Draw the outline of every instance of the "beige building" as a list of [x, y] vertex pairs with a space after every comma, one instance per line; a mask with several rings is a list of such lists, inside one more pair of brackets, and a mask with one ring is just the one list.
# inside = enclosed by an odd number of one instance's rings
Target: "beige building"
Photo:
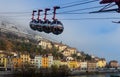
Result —
[[88, 62], [87, 63], [87, 71], [90, 72], [96, 71], [96, 62], [94, 61], [90, 61]]
[[0, 53], [0, 64], [3, 64], [5, 60], [6, 56], [7, 58], [7, 53], [1, 52]]
[[61, 43], [53, 43], [54, 45], [58, 50], [60, 52], [64, 51], [67, 47], [68, 46]]
[[53, 60], [53, 65], [54, 65], [58, 67], [60, 66], [61, 62], [60, 60]]
[[79, 68], [79, 65], [77, 61], [73, 60], [74, 61], [69, 61], [67, 62], [68, 66], [70, 69], [74, 69]]
[[22, 63], [26, 63], [26, 62], [30, 63], [30, 55], [28, 54], [20, 54], [20, 58], [22, 59]]
[[0, 67], [6, 68], [5, 69], [13, 67], [12, 66], [11, 57], [10, 56], [12, 55], [6, 52], [0, 52]]
[[51, 41], [47, 40], [40, 40], [38, 45], [42, 47], [43, 49], [47, 49], [47, 48], [51, 49], [52, 47]]
[[87, 71], [87, 66], [88, 62], [86, 61], [82, 62], [80, 62], [80, 67], [81, 71]]
[[71, 56], [72, 54], [76, 54], [77, 51], [76, 48], [68, 47], [63, 51], [62, 55], [63, 54], [65, 56]]
[[105, 67], [107, 63], [105, 59], [103, 58], [104, 59], [99, 59], [97, 62], [97, 68], [104, 68]]
[[109, 62], [109, 66], [112, 68], [117, 68], [118, 66], [118, 61], [114, 60], [113, 60]]
[[61, 61], [60, 65], [64, 65], [68, 66], [67, 61], [63, 61], [65, 60]]
[[78, 56], [82, 56], [80, 52], [78, 50], [77, 55]]

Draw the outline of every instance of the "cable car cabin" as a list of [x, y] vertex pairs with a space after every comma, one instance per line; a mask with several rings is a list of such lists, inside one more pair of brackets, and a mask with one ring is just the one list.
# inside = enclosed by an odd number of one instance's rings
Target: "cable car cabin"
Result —
[[37, 29], [36, 26], [37, 21], [35, 19], [30, 22], [30, 27], [32, 30], [36, 30]]
[[51, 22], [49, 20], [45, 20], [43, 23], [43, 31], [46, 33], [51, 33], [52, 25], [51, 27]]
[[52, 31], [53, 34], [58, 35], [62, 33], [64, 29], [63, 25], [60, 21], [56, 20], [54, 20], [51, 24], [53, 28]]
[[103, 0], [99, 3], [101, 4], [105, 4], [115, 2], [118, 7], [117, 13], [118, 11], [120, 14], [120, 0]]
[[38, 24], [36, 26], [38, 31], [41, 32], [43, 31], [43, 21], [42, 20], [38, 20], [36, 24]]
[[115, 2], [120, 2], [120, 0], [103, 0], [99, 3], [102, 4], [103, 4]]

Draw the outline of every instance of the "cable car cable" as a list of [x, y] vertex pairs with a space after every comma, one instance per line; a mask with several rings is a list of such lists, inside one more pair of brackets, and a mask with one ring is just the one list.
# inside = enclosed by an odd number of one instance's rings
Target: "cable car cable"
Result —
[[90, 1], [88, 0], [78, 0], [76, 1], [70, 2], [62, 4], [60, 5], [68, 5], [80, 2]]
[[[85, 4], [86, 4], [97, 1], [99, 0], [91, 0], [93, 1], [82, 2], [70, 5], [61, 7], [60, 9], [71, 7], [80, 5]], [[25, 14], [30, 13], [32, 12], [0, 12], [0, 14]], [[53, 10], [52, 8], [51, 10]]]
[[103, 5], [101, 6], [97, 6], [86, 8], [73, 10], [60, 12], [56, 14], [68, 13], [71, 12], [79, 11], [92, 9], [96, 8], [105, 7]]
[[61, 20], [101, 20], [106, 19], [104, 20], [113, 19], [120, 19], [120, 18], [114, 17], [110, 17], [112, 18], [80, 18], [76, 19], [72, 18], [64, 19], [58, 19]]
[[72, 7], [80, 5], [86, 4], [98, 1], [100, 0], [90, 0], [92, 1], [83, 2], [70, 5], [61, 7], [60, 9], [62, 9]]

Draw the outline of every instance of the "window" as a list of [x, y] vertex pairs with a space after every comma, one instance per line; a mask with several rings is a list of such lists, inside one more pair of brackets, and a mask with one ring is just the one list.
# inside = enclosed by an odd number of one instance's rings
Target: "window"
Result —
[[38, 62], [38, 60], [35, 61]]

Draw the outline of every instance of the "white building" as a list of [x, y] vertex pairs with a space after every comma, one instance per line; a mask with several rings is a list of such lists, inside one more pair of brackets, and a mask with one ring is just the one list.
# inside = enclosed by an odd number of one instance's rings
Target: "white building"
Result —
[[81, 65], [81, 71], [86, 71], [87, 69], [87, 62], [85, 61], [86, 62], [81, 62], [80, 67]]
[[38, 55], [36, 57], [35, 55], [34, 63], [37, 68], [40, 68], [42, 65], [42, 61], [41, 63], [42, 57], [43, 56]]

